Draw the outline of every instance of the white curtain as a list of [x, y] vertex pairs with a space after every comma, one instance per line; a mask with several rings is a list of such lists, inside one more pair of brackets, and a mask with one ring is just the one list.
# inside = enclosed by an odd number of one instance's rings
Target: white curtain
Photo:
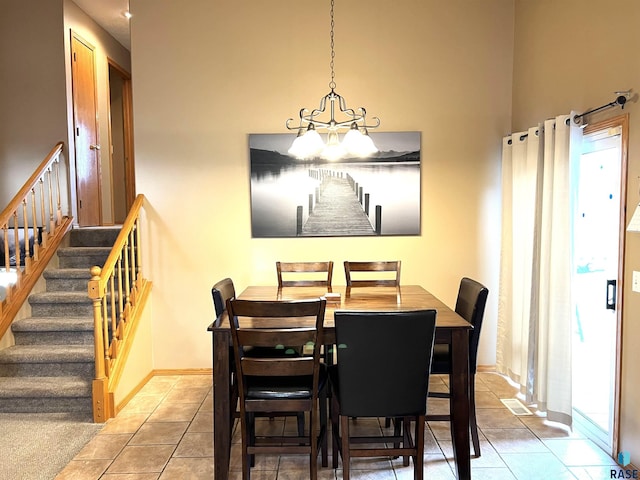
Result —
[[571, 395], [571, 342], [573, 305], [571, 295], [572, 263], [571, 259], [573, 204], [571, 182], [573, 167], [579, 158], [582, 129], [574, 120], [574, 112], [548, 120], [524, 132], [515, 133], [503, 139], [502, 172], [502, 239], [500, 284], [499, 291], [497, 368], [520, 385], [527, 403], [536, 405], [539, 410], [547, 412], [547, 419], [571, 425], [572, 400]]

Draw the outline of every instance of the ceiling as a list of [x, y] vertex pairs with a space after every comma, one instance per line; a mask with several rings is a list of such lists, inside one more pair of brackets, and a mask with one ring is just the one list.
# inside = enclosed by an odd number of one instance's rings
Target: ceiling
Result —
[[130, 51], [130, 43], [129, 20], [124, 16], [124, 12], [129, 11], [129, 0], [73, 0], [81, 9], [120, 43]]

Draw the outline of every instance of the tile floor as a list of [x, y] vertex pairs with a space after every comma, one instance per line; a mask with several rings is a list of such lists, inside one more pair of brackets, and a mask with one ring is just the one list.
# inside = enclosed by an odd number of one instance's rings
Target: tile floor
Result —
[[[207, 375], [185, 375], [181, 376], [157, 376], [151, 379], [126, 407], [99, 432], [57, 476], [55, 480], [138, 480], [213, 479], [212, 412], [211, 378]], [[515, 416], [500, 402], [499, 398], [512, 398], [517, 392], [504, 378], [496, 374], [484, 373], [477, 375], [476, 393], [478, 423], [481, 431], [481, 457], [472, 459], [472, 477], [478, 480], [534, 480], [539, 479], [580, 480], [612, 478], [610, 470], [620, 470], [614, 460], [587, 439], [556, 424], [548, 424], [538, 416]], [[454, 479], [450, 431], [446, 422], [430, 422], [426, 431], [425, 476], [428, 480]], [[252, 474], [254, 480], [283, 480], [308, 478], [306, 456], [258, 456]], [[352, 459], [352, 478], [360, 480], [400, 480], [413, 478], [412, 466], [403, 468], [401, 460], [373, 459]], [[232, 450], [230, 480], [241, 480], [239, 437], [236, 433]], [[320, 469], [319, 480], [342, 479], [341, 469], [334, 470], [329, 467]], [[447, 400], [429, 399], [429, 409], [432, 413], [447, 411]], [[377, 420], [358, 419], [357, 429], [382, 428]], [[432, 376], [431, 390], [446, 390], [446, 377]], [[264, 420], [266, 428], [285, 428], [286, 420]]]

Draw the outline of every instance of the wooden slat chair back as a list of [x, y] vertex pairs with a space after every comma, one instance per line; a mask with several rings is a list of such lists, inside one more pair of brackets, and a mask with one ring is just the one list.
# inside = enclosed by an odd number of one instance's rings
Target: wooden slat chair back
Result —
[[[330, 289], [332, 283], [333, 261], [319, 262], [283, 262], [277, 261], [276, 265], [278, 285], [280, 288], [284, 287], [307, 286], [325, 286]], [[321, 279], [310, 278], [308, 274], [324, 274]], [[289, 279], [294, 275], [300, 278]], [[285, 273], [287, 278], [282, 278]]]
[[[401, 261], [346, 261], [344, 263], [346, 285], [349, 287], [362, 287], [385, 286], [400, 286]], [[390, 272], [394, 273], [393, 278], [380, 278], [376, 275], [372, 275], [369, 279], [361, 279], [358, 275], [356, 279], [352, 274], [355, 272]]]
[[[326, 427], [327, 423], [326, 372], [320, 361], [320, 351], [326, 300], [322, 299], [295, 301], [265, 301], [235, 299], [227, 301], [227, 309], [231, 326], [238, 380], [241, 426], [243, 479], [248, 480], [255, 454], [308, 454], [310, 459], [309, 479], [317, 479], [317, 466], [318, 444], [321, 448], [323, 466], [328, 465]], [[304, 412], [308, 413], [309, 423], [305, 433], [298, 431], [296, 436], [283, 434], [274, 437], [256, 436], [255, 417], [261, 414], [271, 414], [275, 412], [288, 414]], [[310, 345], [314, 353], [307, 356], [299, 356], [292, 348], [288, 355], [286, 345]], [[274, 349], [282, 350], [281, 355], [275, 356], [271, 354], [260, 356], [254, 352], [268, 352]], [[251, 350], [252, 356], [243, 354], [247, 348]], [[316, 420], [319, 410], [320, 422]]]

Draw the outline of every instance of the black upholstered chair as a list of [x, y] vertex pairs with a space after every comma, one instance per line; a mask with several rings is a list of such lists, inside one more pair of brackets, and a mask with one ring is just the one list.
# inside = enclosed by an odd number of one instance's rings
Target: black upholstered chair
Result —
[[[319, 262], [277, 262], [276, 264], [278, 287], [305, 286], [319, 286], [326, 287], [330, 290], [332, 283], [333, 261]], [[320, 274], [324, 274], [322, 278], [310, 278], [307, 274]], [[297, 278], [291, 279], [293, 275], [286, 274], [296, 274]], [[283, 279], [283, 274], [288, 277]]]
[[[231, 299], [226, 303], [231, 326], [238, 382], [242, 443], [242, 457], [243, 479], [249, 480], [255, 454], [272, 453], [288, 454], [305, 453], [309, 455], [310, 462], [309, 479], [317, 479], [317, 458], [319, 444], [322, 455], [322, 465], [326, 466], [328, 461], [326, 429], [327, 425], [326, 372], [320, 361], [320, 351], [326, 300], [320, 298], [315, 300], [289, 301], [264, 301]], [[255, 417], [260, 414], [272, 414], [273, 412], [307, 414], [309, 427], [295, 436], [282, 433], [274, 437], [256, 436]], [[285, 345], [309, 345], [314, 348], [311, 356], [297, 356], [293, 351], [288, 356]], [[280, 356], [260, 356], [254, 352], [280, 348], [286, 351]], [[253, 347], [251, 356], [245, 355], [246, 347]], [[316, 418], [319, 410], [319, 423]]]
[[[423, 479], [424, 431], [429, 376], [435, 330], [436, 310], [431, 310], [399, 312], [357, 312], [335, 311], [335, 319], [337, 354], [337, 365], [329, 368], [332, 387], [331, 415], [333, 438], [333, 467], [338, 468], [338, 451], [342, 458], [344, 480], [350, 479], [350, 457], [404, 456], [404, 465], [409, 465], [409, 455], [413, 458], [415, 479]], [[396, 425], [393, 436], [388, 435], [360, 437], [351, 435], [348, 420], [352, 418], [381, 417], [394, 418]], [[382, 443], [380, 447], [355, 448], [355, 444], [371, 444]], [[412, 439], [410, 424], [415, 421], [414, 435]]]
[[[475, 456], [480, 457], [480, 448], [475, 405], [475, 376], [477, 369], [477, 354], [482, 323], [489, 290], [480, 283], [472, 279], [465, 277], [461, 279], [455, 308], [456, 312], [475, 327], [470, 331], [469, 346], [469, 387], [470, 432]], [[451, 374], [451, 358], [448, 344], [435, 344], [434, 349], [431, 374]], [[450, 421], [450, 415], [427, 415], [427, 421]], [[430, 392], [429, 396], [440, 398], [449, 398], [449, 392]]]
[[[401, 261], [367, 261], [363, 262], [345, 261], [344, 264], [346, 283], [347, 287], [396, 286], [400, 286], [400, 277]], [[380, 272], [390, 272], [394, 273], [393, 278], [381, 278], [379, 275]], [[372, 274], [370, 277], [365, 279], [360, 277], [360, 274], [352, 275], [355, 272], [367, 272]]]

